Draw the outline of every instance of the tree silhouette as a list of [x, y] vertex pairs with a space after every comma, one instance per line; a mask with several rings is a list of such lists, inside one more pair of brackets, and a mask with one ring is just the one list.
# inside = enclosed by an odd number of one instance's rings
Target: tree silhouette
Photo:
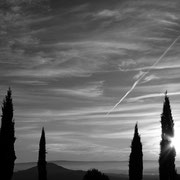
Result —
[[109, 177], [106, 175], [102, 173], [96, 169], [91, 169], [93, 170], [88, 170], [85, 175], [84, 174], [83, 180], [109, 180]]
[[47, 176], [46, 163], [47, 165], [46, 160], [46, 145], [45, 132], [43, 127], [42, 129], [41, 137], [40, 139], [39, 146], [39, 150], [38, 165], [38, 174], [39, 180], [47, 180]]
[[135, 126], [134, 135], [131, 145], [131, 150], [129, 162], [129, 180], [142, 180], [143, 172], [143, 160], [142, 145], [140, 136], [138, 132], [138, 125], [136, 124]]
[[11, 89], [9, 88], [3, 102], [2, 109], [1, 125], [0, 134], [0, 179], [10, 180], [12, 177], [13, 176], [14, 164], [16, 158], [15, 153], [14, 147], [15, 139], [14, 121], [13, 116], [13, 106], [11, 94]]
[[159, 174], [160, 180], [173, 180], [177, 178], [177, 175], [175, 167], [175, 159], [176, 153], [175, 148], [171, 146], [171, 138], [175, 137], [174, 136], [174, 124], [171, 112], [170, 102], [166, 91], [165, 96], [165, 98], [163, 107], [163, 111], [161, 115], [161, 129], [162, 127], [161, 137], [162, 139], [160, 143], [160, 147], [159, 166]]

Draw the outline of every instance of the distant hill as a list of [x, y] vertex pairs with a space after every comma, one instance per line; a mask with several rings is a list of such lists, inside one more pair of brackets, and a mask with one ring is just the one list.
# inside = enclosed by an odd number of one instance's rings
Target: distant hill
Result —
[[[47, 166], [48, 176], [48, 180], [82, 180], [83, 177], [86, 172], [86, 171], [77, 170], [73, 170], [67, 169], [52, 163], [48, 163]], [[16, 172], [15, 172], [12, 180], [38, 180], [38, 172], [37, 167], [33, 167], [29, 169]], [[110, 180], [129, 180], [128, 175], [112, 174], [106, 174], [109, 176]], [[149, 175], [145, 175], [147, 176], [144, 176], [144, 180], [158, 180], [158, 176]]]
[[[128, 166], [129, 162], [127, 161], [65, 161], [61, 160], [59, 161], [51, 161], [48, 163], [53, 163], [59, 166], [65, 167], [65, 168], [73, 170], [81, 170], [86, 171], [89, 169], [95, 168], [105, 173], [122, 174], [128, 174]], [[158, 162], [156, 161], [144, 161], [144, 173], [147, 174], [158, 174]], [[16, 162], [14, 171], [17, 172], [15, 171], [25, 170], [36, 166], [38, 164], [35, 162], [29, 162], [27, 163], [17, 163]]]
[[[81, 171], [75, 171], [66, 169], [60, 166], [58, 166], [52, 163], [48, 163], [47, 165], [48, 175], [48, 179], [54, 180], [58, 180], [61, 179], [61, 180], [82, 179], [83, 175], [84, 177], [85, 172]], [[23, 179], [30, 180], [38, 180], [38, 172], [37, 167], [32, 167], [32, 168], [25, 170], [19, 171], [14, 173], [13, 180], [25, 180]]]

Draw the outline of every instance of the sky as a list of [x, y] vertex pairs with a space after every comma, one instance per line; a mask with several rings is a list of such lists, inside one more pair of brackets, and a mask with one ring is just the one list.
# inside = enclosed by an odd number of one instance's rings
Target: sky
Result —
[[[162, 59], [153, 67], [152, 66], [180, 34], [180, 14], [179, 10], [180, 4], [179, 0], [70, 0], [5, 0], [0, 2], [0, 101], [2, 102], [9, 86], [11, 87], [13, 96], [16, 140], [15, 145], [17, 159], [16, 162], [22, 162], [37, 161], [39, 141], [42, 127], [45, 126], [47, 153], [47, 160], [65, 160], [100, 161], [129, 160], [130, 147], [134, 132], [134, 127], [137, 121], [143, 147], [143, 159], [158, 160], [161, 129], [160, 122], [164, 98], [164, 93], [167, 89], [170, 99], [176, 135], [180, 127], [180, 84], [179, 79], [180, 59], [180, 40], [178, 40]], [[111, 111], [114, 106], [129, 90], [133, 85], [145, 72], [146, 74], [127, 97], [115, 108]], [[180, 160], [180, 152], [177, 152], [176, 160]]]

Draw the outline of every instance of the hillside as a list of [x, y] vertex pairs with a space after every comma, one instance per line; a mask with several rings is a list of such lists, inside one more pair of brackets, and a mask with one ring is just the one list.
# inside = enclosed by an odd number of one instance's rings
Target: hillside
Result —
[[[51, 180], [60, 180], [58, 179], [65, 180], [82, 180], [83, 177], [85, 173], [85, 171], [77, 170], [73, 170], [67, 169], [52, 163], [48, 163], [47, 165], [48, 175], [48, 179]], [[30, 180], [38, 180], [38, 174], [37, 167], [31, 167], [33, 168], [29, 168], [29, 169], [16, 172], [14, 174], [13, 180], [25, 180], [23, 179]], [[106, 174], [109, 176], [110, 180], [128, 180], [128, 176], [127, 175], [113, 174]], [[144, 180], [158, 180], [158, 176], [149, 175], [145, 175], [147, 176], [144, 176]]]
[[[48, 179], [57, 180], [61, 178], [62, 180], [81, 179], [85, 173], [86, 172], [80, 171], [75, 171], [66, 169], [60, 166], [58, 166], [52, 163], [48, 163], [47, 165], [48, 175]], [[32, 168], [14, 173], [14, 175], [13, 180], [25, 180], [23, 179], [30, 180], [38, 180], [38, 172], [37, 167], [32, 167]]]

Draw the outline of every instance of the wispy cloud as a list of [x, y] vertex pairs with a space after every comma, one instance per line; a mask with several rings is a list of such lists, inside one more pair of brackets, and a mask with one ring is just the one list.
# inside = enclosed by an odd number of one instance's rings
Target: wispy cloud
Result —
[[15, 72], [10, 72], [5, 76], [14, 76], [25, 77], [29, 77], [46, 78], [63, 77], [69, 77], [73, 76], [78, 77], [87, 77], [91, 75], [86, 71], [82, 69], [76, 68], [71, 69], [71, 68], [64, 69], [54, 68], [42, 68], [44, 69], [32, 70], [25, 70], [23, 69], [13, 71]]
[[[16, 1], [7, 1], [9, 4], [7, 14], [0, 7], [0, 96], [2, 100], [9, 85], [13, 91], [13, 100], [15, 108], [15, 117], [17, 132], [18, 161], [36, 158], [36, 153], [41, 127], [45, 126], [49, 153], [48, 158], [62, 157], [62, 159], [101, 159], [125, 159], [129, 157], [130, 144], [135, 123], [139, 121], [139, 129], [144, 147], [145, 156], [151, 158], [156, 156], [150, 152], [158, 154], [159, 139], [154, 136], [159, 136], [159, 123], [163, 102], [163, 93], [167, 90], [170, 97], [172, 97], [173, 117], [178, 120], [179, 114], [179, 103], [180, 87], [178, 82], [180, 65], [179, 56], [179, 40], [157, 66], [152, 66], [156, 61], [179, 34], [179, 0], [170, 1], [166, 0], [138, 1], [111, 1], [106, 0], [102, 2], [92, 1], [81, 2], [51, 1], [47, 4], [39, 1]], [[125, 101], [106, 118], [105, 113], [131, 88], [133, 83], [142, 76], [143, 72], [151, 72], [146, 75]], [[23, 6], [26, 2], [29, 6]], [[174, 124], [179, 126], [178, 121]], [[152, 150], [149, 152], [150, 146]]]
[[[57, 50], [49, 53], [39, 52], [33, 55], [29, 56], [27, 54], [23, 49], [21, 51], [17, 51], [11, 55], [7, 51], [8, 55], [8, 62], [12, 63], [14, 62], [23, 68], [18, 68], [6, 74], [6, 76], [41, 77], [56, 77], [77, 76], [82, 77], [80, 76], [85, 76], [85, 77], [97, 72], [104, 72], [111, 70], [111, 69], [118, 70], [117, 67], [121, 62], [119, 58], [125, 56], [127, 50], [130, 51], [142, 51], [146, 49], [145, 45], [129, 43], [128, 42], [118, 43], [120, 42], [94, 41], [86, 41], [82, 42], [76, 42], [60, 43], [53, 45]], [[37, 44], [36, 40], [34, 40], [27, 38], [19, 40], [22, 43], [26, 43], [31, 44], [31, 42]], [[22, 62], [23, 57], [29, 60], [26, 62]], [[122, 61], [122, 67], [126, 64]], [[12, 62], [13, 58], [17, 60]], [[110, 63], [109, 59], [113, 59]], [[1, 57], [7, 56], [5, 54]], [[63, 49], [66, 48], [66, 50]], [[28, 66], [28, 68], [25, 67]]]
[[[163, 93], [159, 93], [157, 94], [150, 94], [136, 97], [132, 98], [129, 98], [127, 101], [131, 102], [140, 100], [149, 99], [157, 97], [161, 97], [165, 95]], [[180, 95], [180, 92], [171, 92], [167, 94], [170, 96], [176, 96]]]
[[120, 11], [119, 10], [115, 10], [105, 9], [101, 11], [100, 11], [93, 15], [95, 19], [104, 18], [113, 18], [117, 20], [118, 20], [123, 17], [122, 16], [122, 15]]
[[18, 84], [22, 84], [33, 85], [48, 85], [48, 82], [35, 80], [13, 80], [15, 81], [11, 81]]
[[148, 75], [144, 78], [142, 83], [146, 83], [153, 80], [156, 80], [161, 79], [159, 77], [153, 74], [149, 75]]
[[24, 126], [16, 127], [16, 130], [20, 132], [21, 131], [25, 131], [28, 132], [26, 131], [37, 129], [38, 126], [36, 125], [32, 125], [30, 126], [29, 124], [28, 126]]
[[90, 85], [88, 85], [84, 87], [80, 87], [69, 89], [62, 89], [64, 88], [58, 89], [52, 89], [51, 91], [60, 95], [66, 95], [73, 96], [84, 97], [93, 98], [93, 97], [95, 98], [100, 96], [103, 95], [103, 82], [101, 81], [99, 82], [95, 82]]

